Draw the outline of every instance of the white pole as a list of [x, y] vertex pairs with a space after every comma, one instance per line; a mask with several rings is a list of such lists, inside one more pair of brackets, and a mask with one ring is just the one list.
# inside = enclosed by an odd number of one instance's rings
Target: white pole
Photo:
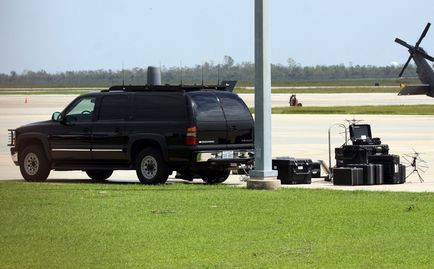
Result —
[[272, 170], [272, 155], [271, 122], [271, 67], [269, 59], [269, 35], [268, 0], [255, 0], [255, 168], [250, 173], [250, 177], [254, 180], [259, 180], [272, 179], [276, 183], [275, 177], [277, 176], [277, 171]]

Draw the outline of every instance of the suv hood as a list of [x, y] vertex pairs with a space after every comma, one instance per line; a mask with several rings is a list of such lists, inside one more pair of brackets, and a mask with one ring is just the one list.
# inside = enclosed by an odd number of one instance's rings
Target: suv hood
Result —
[[35, 132], [48, 133], [49, 131], [50, 126], [52, 125], [53, 121], [49, 120], [45, 121], [36, 122], [24, 125], [17, 128], [16, 131], [19, 133], [31, 132]]

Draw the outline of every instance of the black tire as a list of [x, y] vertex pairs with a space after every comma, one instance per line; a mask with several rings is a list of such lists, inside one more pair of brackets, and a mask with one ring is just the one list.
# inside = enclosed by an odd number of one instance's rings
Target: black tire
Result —
[[48, 178], [51, 169], [50, 164], [46, 157], [44, 150], [39, 146], [33, 145], [27, 147], [21, 152], [19, 154], [19, 161], [20, 171], [23, 177], [26, 181], [33, 182], [44, 182]]
[[113, 173], [113, 170], [87, 170], [86, 173], [93, 181], [98, 182], [102, 182], [109, 178]]
[[138, 178], [142, 184], [163, 184], [167, 181], [169, 174], [169, 169], [162, 156], [160, 151], [154, 148], [144, 148], [139, 154], [136, 160], [136, 173]]
[[200, 173], [201, 177], [205, 183], [210, 184], [218, 184], [224, 182], [228, 178], [230, 174], [230, 170], [210, 170], [208, 171], [204, 171]]

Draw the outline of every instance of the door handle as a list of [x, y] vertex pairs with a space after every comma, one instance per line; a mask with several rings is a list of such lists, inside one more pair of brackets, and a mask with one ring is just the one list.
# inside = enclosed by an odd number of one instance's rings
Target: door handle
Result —
[[86, 128], [83, 129], [83, 132], [87, 133], [90, 132], [90, 129], [86, 127]]

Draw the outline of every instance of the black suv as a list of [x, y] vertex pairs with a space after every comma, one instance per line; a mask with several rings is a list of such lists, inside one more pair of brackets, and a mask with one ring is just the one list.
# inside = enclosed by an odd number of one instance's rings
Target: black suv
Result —
[[45, 181], [51, 169], [63, 171], [74, 170], [83, 170], [92, 180], [101, 181], [109, 178], [114, 170], [135, 170], [140, 181], [145, 184], [153, 184], [164, 183], [173, 171], [177, 171], [177, 177], [189, 180], [201, 177], [206, 183], [220, 183], [226, 180], [231, 170], [238, 169], [240, 164], [252, 164], [254, 147], [253, 143], [254, 123], [252, 116], [244, 102], [236, 95], [222, 86], [148, 86], [114, 86], [109, 89], [82, 95], [73, 100], [63, 111], [53, 113], [51, 120], [29, 124], [10, 131], [11, 152], [14, 163], [20, 166], [21, 175], [28, 181]]

